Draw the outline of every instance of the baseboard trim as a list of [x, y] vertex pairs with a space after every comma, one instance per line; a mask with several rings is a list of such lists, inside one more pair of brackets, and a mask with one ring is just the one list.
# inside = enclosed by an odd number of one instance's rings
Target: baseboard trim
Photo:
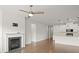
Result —
[[32, 43], [30, 42], [29, 42], [24, 45], [30, 44]]
[[43, 39], [35, 41], [31, 41], [31, 42], [24, 44], [27, 45], [34, 43], [38, 43], [39, 42], [48, 40], [48, 37], [47, 39]]

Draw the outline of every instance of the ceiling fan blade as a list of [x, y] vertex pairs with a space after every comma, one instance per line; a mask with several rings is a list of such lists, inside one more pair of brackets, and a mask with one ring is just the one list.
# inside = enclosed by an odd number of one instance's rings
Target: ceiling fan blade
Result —
[[30, 13], [28, 11], [22, 10], [18, 10], [23, 12]]
[[44, 12], [39, 12], [41, 11], [37, 12], [32, 12], [32, 14], [44, 14]]

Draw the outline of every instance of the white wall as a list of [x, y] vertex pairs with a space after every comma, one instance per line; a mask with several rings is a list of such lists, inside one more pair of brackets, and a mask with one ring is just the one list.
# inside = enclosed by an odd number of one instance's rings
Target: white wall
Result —
[[32, 41], [36, 42], [47, 39], [48, 37], [48, 26], [40, 23], [28, 20], [26, 22], [26, 44], [32, 43], [30, 42]]
[[2, 52], [2, 11], [0, 9], [0, 52]]
[[26, 44], [32, 43], [31, 42], [32, 38], [31, 27], [31, 22], [26, 20], [26, 25], [25, 30], [26, 28], [25, 32]]
[[[11, 12], [10, 13], [6, 11], [3, 11], [3, 43], [2, 41], [3, 45], [2, 43], [3, 49], [2, 48], [3, 52], [6, 52], [6, 46], [7, 48], [6, 43], [6, 36], [8, 32], [9, 34], [12, 33], [17, 33], [24, 34], [24, 41], [25, 39], [25, 21], [24, 17], [21, 16], [21, 15]], [[18, 27], [14, 27], [13, 28], [12, 23], [18, 23]]]
[[[55, 25], [54, 28], [53, 38], [55, 41], [57, 43], [69, 45], [79, 46], [79, 28], [78, 24], [69, 23], [65, 25]], [[73, 29], [74, 33], [73, 31], [73, 36], [67, 36], [66, 33], [66, 29]]]
[[31, 30], [32, 38], [32, 42], [36, 42], [37, 40], [36, 41], [37, 37], [36, 39], [37, 36], [37, 32], [36, 34], [37, 28], [36, 30], [37, 26], [36, 24], [31, 24]]
[[43, 24], [38, 23], [37, 25], [36, 23], [36, 33], [37, 37], [36, 35], [37, 39], [36, 37], [37, 41], [39, 41], [43, 40], [48, 39], [48, 26]]

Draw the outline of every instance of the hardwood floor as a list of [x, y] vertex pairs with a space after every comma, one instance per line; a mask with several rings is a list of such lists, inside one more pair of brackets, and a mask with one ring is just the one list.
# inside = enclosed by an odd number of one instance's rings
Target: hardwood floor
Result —
[[18, 49], [10, 52], [13, 53], [79, 53], [79, 47], [66, 45], [60, 44], [55, 44], [55, 42], [51, 40], [43, 40], [45, 41], [41, 41], [39, 42], [26, 45], [26, 47], [24, 48]]
[[61, 44], [55, 44], [55, 51], [53, 52], [58, 53], [79, 53], [79, 46], [74, 46]]

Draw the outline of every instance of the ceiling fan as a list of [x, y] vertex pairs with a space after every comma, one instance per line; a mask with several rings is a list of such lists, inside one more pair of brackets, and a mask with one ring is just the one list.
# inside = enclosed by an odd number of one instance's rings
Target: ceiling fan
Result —
[[33, 5], [28, 6], [30, 7], [29, 10], [29, 11], [24, 10], [20, 9], [22, 10], [18, 10], [26, 13], [28, 13], [28, 18], [33, 16], [35, 14], [44, 14], [44, 12], [42, 11], [38, 11], [34, 12], [33, 9], [32, 11]]

